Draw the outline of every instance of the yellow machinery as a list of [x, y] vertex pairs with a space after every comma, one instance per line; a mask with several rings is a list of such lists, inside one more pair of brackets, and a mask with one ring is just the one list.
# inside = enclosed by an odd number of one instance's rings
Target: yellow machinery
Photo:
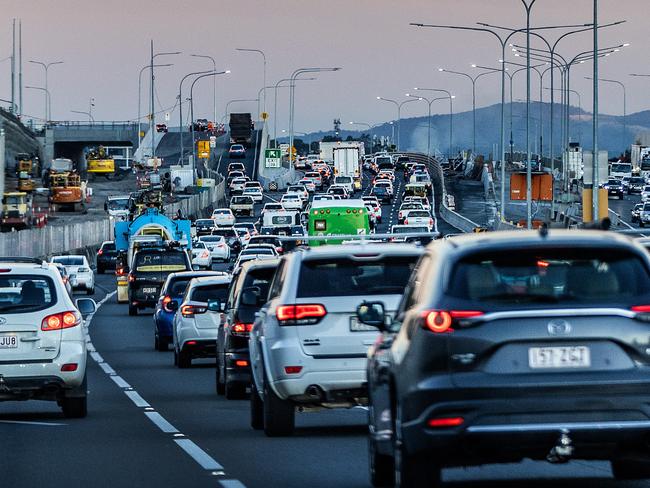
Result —
[[77, 173], [69, 172], [67, 173], [54, 173], [50, 175], [50, 192], [49, 201], [54, 211], [60, 208], [66, 207], [74, 211], [79, 205], [79, 210], [84, 210], [84, 205], [83, 194], [81, 186], [81, 178]]
[[32, 213], [31, 202], [26, 192], [9, 192], [3, 194], [2, 203], [2, 207], [0, 215], [0, 225], [4, 228], [10, 228], [21, 229], [30, 227], [32, 223]]
[[90, 178], [94, 178], [96, 175], [100, 175], [104, 176], [108, 179], [114, 179], [116, 175], [121, 172], [116, 173], [116, 168], [114, 159], [109, 156], [103, 146], [99, 146], [99, 147], [90, 151], [86, 156], [87, 164], [87, 172]]
[[36, 163], [31, 155], [24, 153], [20, 153], [15, 156], [16, 166], [15, 165], [16, 176], [19, 177], [21, 173], [26, 173], [30, 176], [34, 176], [37, 172]]
[[36, 185], [30, 174], [25, 171], [19, 172], [19, 177], [17, 185], [17, 190], [20, 192], [30, 192], [34, 191]]

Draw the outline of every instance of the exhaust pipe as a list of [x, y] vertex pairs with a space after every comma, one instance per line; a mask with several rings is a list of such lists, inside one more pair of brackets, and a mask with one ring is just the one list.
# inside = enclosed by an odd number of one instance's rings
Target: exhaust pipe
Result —
[[322, 401], [324, 398], [324, 393], [320, 387], [316, 385], [311, 385], [306, 388], [305, 393], [311, 399], [318, 401]]
[[574, 448], [572, 444], [572, 440], [569, 435], [571, 433], [566, 429], [562, 429], [556, 445], [551, 449], [546, 458], [547, 462], [554, 464], [560, 464], [567, 463], [571, 458], [574, 452]]

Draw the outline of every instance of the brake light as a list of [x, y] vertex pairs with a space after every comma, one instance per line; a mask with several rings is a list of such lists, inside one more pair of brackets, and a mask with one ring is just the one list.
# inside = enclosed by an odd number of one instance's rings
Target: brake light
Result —
[[162, 302], [163, 309], [168, 312], [172, 312], [174, 311], [167, 307], [172, 301], [173, 299], [168, 295], [167, 295], [163, 297]]
[[247, 335], [251, 332], [253, 325], [253, 323], [245, 323], [237, 322], [231, 326], [231, 331], [233, 335]]
[[447, 418], [440, 418], [430, 419], [427, 423], [428, 427], [435, 428], [441, 428], [456, 427], [462, 425], [464, 422], [464, 418], [460, 417], [451, 417]]
[[277, 308], [276, 314], [278, 321], [281, 326], [288, 325], [312, 325], [317, 323], [328, 314], [324, 306], [320, 304], [299, 304], [297, 305], [284, 305]]
[[276, 253], [277, 251], [280, 255], [283, 252], [283, 248], [281, 247], [276, 247]]
[[302, 366], [285, 366], [284, 369], [286, 374], [298, 374], [301, 372], [302, 368]]
[[433, 310], [423, 312], [422, 316], [424, 320], [424, 328], [435, 333], [440, 333], [453, 332], [452, 326], [461, 320], [478, 317], [483, 315], [483, 312], [479, 311], [456, 310], [449, 311]]
[[63, 365], [62, 365], [60, 370], [62, 371], [60, 372], [73, 372], [77, 370], [78, 366], [78, 364], [76, 363], [67, 363]]
[[408, 219], [405, 219], [404, 222], [405, 225], [408, 225]]
[[196, 314], [201, 314], [206, 313], [207, 309], [208, 308], [194, 305], [184, 305], [181, 309], [181, 313], [183, 317], [192, 317]]
[[236, 360], [235, 362], [235, 366], [240, 367], [248, 367], [248, 365], [249, 365], [247, 360]]
[[637, 305], [639, 306], [635, 306], [631, 307], [631, 310], [635, 312], [642, 313], [650, 313], [650, 305]]
[[103, 254], [103, 250], [101, 249], [99, 249], [97, 253], [98, 255], [102, 255]]
[[41, 330], [45, 331], [56, 330], [60, 330], [73, 327], [79, 325], [81, 322], [81, 315], [76, 311], [68, 311], [66, 312], [50, 315], [44, 318], [41, 324]]
[[128, 276], [128, 282], [131, 283], [135, 281], [135, 277], [134, 275], [130, 273]]
[[433, 225], [433, 219], [430, 218], [429, 221], [429, 226], [432, 227]]

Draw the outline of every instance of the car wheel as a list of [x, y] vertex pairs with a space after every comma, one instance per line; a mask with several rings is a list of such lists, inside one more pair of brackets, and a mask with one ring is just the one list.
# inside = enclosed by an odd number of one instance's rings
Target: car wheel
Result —
[[87, 396], [82, 397], [64, 398], [61, 401], [61, 405], [63, 413], [66, 418], [82, 418], [86, 417], [87, 413]]
[[136, 306], [130, 305], [129, 306], [129, 311], [128, 309], [129, 316], [137, 316], [138, 314], [138, 309]]
[[156, 334], [154, 344], [156, 352], [157, 351], [168, 351], [168, 346], [169, 344], [167, 340], [163, 339], [162, 339], [157, 335]]
[[173, 362], [174, 366], [178, 366], [178, 353], [175, 346], [174, 345], [173, 356]]
[[264, 411], [263, 402], [253, 381], [251, 384], [250, 405], [251, 425], [252, 429], [257, 430], [264, 430]]
[[221, 369], [218, 357], [217, 356], [216, 367], [215, 379], [216, 387], [216, 391], [218, 395], [224, 395], [225, 393], [225, 383], [221, 381]]
[[616, 480], [629, 480], [646, 479], [650, 478], [650, 460], [639, 458], [633, 459], [620, 459], [611, 461], [612, 472]]
[[295, 407], [291, 402], [280, 399], [268, 385], [268, 381], [265, 376], [264, 387], [263, 412], [264, 422], [264, 432], [268, 437], [288, 436], [293, 433], [295, 426]]
[[182, 369], [186, 369], [190, 367], [191, 365], [191, 357], [188, 351], [186, 351], [182, 350], [178, 352], [177, 359], [177, 366]]
[[246, 395], [246, 385], [242, 383], [238, 382], [228, 381], [227, 370], [228, 369], [224, 369], [224, 375], [225, 395], [226, 399], [230, 400], [245, 399]]
[[95, 291], [94, 285], [92, 288], [87, 290], [87, 295], [94, 295]]
[[370, 436], [368, 439], [368, 447], [369, 467], [371, 483], [374, 487], [389, 487], [394, 485], [395, 479], [395, 475], [394, 458], [390, 456], [380, 454], [377, 452], [375, 443]]

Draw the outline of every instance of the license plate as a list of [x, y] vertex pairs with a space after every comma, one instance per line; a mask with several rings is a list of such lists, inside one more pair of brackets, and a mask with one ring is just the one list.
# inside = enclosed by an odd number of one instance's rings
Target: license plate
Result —
[[529, 364], [530, 368], [537, 369], [572, 368], [587, 368], [591, 366], [590, 349], [584, 346], [563, 346], [561, 347], [543, 347], [529, 348]]
[[356, 332], [379, 331], [376, 327], [361, 323], [356, 317], [350, 317], [350, 331], [355, 332]]
[[0, 336], [0, 349], [18, 348], [18, 341], [16, 336]]
[[153, 287], [144, 287], [143, 289], [142, 287], [142, 292], [146, 294], [154, 294], [157, 292], [157, 288]]

